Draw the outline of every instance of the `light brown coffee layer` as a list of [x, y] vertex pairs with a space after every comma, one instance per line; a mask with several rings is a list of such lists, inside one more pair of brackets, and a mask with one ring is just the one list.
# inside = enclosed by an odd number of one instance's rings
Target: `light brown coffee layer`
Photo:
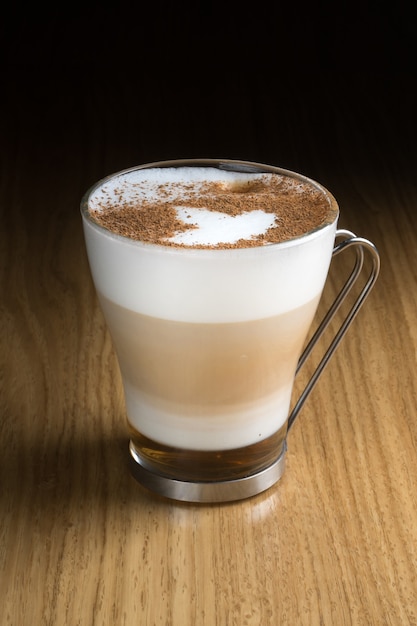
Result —
[[161, 410], [184, 415], [200, 415], [200, 419], [229, 411], [233, 412], [242, 404], [261, 401], [281, 388], [286, 388], [291, 384], [299, 355], [317, 305], [316, 299], [286, 313], [269, 318], [243, 322], [219, 324], [186, 323], [149, 317], [121, 307], [100, 295], [100, 300], [112, 333], [123, 375], [133, 387], [153, 398]]

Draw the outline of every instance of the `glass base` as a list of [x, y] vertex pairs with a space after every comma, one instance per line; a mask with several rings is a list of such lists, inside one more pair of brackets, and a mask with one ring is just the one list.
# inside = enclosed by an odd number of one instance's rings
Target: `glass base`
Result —
[[285, 464], [286, 442], [278, 458], [268, 467], [254, 474], [245, 477], [230, 480], [203, 482], [179, 480], [159, 474], [144, 467], [131, 441], [129, 447], [129, 460], [131, 473], [138, 482], [151, 491], [170, 499], [187, 502], [213, 503], [220, 502], [229, 502], [244, 499], [258, 494], [266, 490], [278, 481], [283, 475]]

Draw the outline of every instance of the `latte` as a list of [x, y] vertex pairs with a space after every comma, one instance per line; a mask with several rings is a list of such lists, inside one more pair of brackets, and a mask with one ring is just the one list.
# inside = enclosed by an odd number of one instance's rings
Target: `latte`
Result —
[[103, 310], [115, 345], [122, 376], [131, 441], [137, 459], [151, 471], [182, 480], [190, 472], [198, 480], [225, 480], [234, 475], [244, 476], [268, 466], [282, 451], [296, 367], [326, 279], [333, 248], [338, 212], [334, 198], [315, 182], [284, 170], [235, 162], [206, 160], [152, 165], [122, 172], [100, 182], [85, 197], [83, 208], [84, 227], [91, 270]]

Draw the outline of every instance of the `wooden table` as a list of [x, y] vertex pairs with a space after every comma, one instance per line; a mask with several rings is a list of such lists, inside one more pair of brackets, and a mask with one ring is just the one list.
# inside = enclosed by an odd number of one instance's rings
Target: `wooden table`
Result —
[[[371, 89], [366, 76], [353, 85], [336, 78], [329, 104], [327, 76], [313, 94], [318, 105], [306, 107], [301, 93], [292, 92], [291, 102], [241, 81], [227, 89], [227, 81], [221, 82], [222, 102], [227, 111], [235, 104], [235, 114], [224, 120], [224, 108], [215, 109], [215, 96], [208, 100], [205, 121], [174, 104], [165, 110], [163, 89], [141, 101], [131, 106], [127, 75], [114, 77], [119, 94], [109, 99], [103, 81], [82, 75], [75, 86], [66, 76], [26, 75], [24, 87], [10, 72], [9, 82], [21, 90], [6, 95], [6, 116], [2, 118], [0, 281], [0, 473], [0, 623], [5, 626], [120, 625], [228, 626], [327, 625], [417, 625], [417, 322], [417, 205], [412, 88], [396, 99], [390, 83]], [[289, 437], [286, 473], [280, 482], [265, 493], [242, 502], [220, 505], [180, 504], [157, 497], [142, 488], [129, 474], [123, 396], [117, 363], [91, 281], [82, 234], [79, 201], [84, 191], [100, 177], [144, 161], [189, 156], [222, 156], [262, 161], [303, 172], [325, 184], [339, 200], [342, 214], [340, 225], [376, 242], [383, 263], [378, 283], [306, 404]], [[199, 92], [199, 105], [208, 97], [209, 90]], [[396, 87], [406, 89], [409, 81], [397, 79]], [[337, 280], [329, 280], [330, 297]]]

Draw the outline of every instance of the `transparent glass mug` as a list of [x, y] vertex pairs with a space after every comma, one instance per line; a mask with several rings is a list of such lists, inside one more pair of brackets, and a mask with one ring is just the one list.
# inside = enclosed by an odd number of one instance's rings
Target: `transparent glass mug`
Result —
[[[86, 245], [92, 277], [117, 355], [123, 382], [129, 434], [129, 461], [133, 476], [148, 489], [166, 497], [189, 502], [217, 502], [238, 500], [258, 494], [275, 484], [283, 475], [288, 433], [306, 399], [373, 286], [379, 272], [379, 255], [373, 243], [345, 230], [337, 230], [339, 211], [335, 198], [321, 185], [299, 174], [276, 167], [244, 161], [208, 159], [192, 159], [151, 163], [117, 173], [97, 183], [83, 197], [81, 207]], [[328, 223], [282, 243], [244, 248], [220, 249], [197, 249], [142, 243], [114, 233], [96, 223], [89, 213], [89, 205], [96, 192], [110, 180], [144, 168], [182, 167], [212, 167], [233, 172], [277, 173], [312, 184], [327, 200], [331, 217]], [[293, 385], [297, 373], [363, 271], [365, 253], [371, 256], [371, 269], [360, 292], [307, 385], [290, 413]], [[307, 346], [303, 348], [322, 294], [332, 257], [353, 246], [356, 253], [351, 274]]]

